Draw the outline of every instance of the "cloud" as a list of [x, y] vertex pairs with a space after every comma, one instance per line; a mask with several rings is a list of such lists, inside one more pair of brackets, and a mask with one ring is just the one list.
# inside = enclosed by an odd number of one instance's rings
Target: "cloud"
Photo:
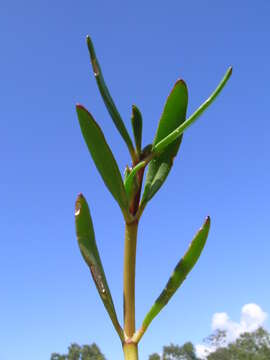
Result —
[[[252, 332], [259, 328], [259, 327], [263, 325], [268, 315], [263, 311], [259, 305], [252, 303], [243, 306], [241, 310], [241, 314], [240, 321], [236, 322], [231, 320], [227, 313], [223, 312], [219, 313], [215, 313], [212, 318], [212, 322], [211, 326], [213, 331], [220, 330], [226, 331], [227, 337], [227, 343], [234, 341], [244, 332]], [[207, 353], [215, 351], [216, 348], [202, 344], [198, 344], [196, 347], [196, 351], [198, 358], [205, 359]]]
[[212, 347], [207, 346], [203, 344], [197, 344], [195, 347], [197, 357], [200, 359], [206, 359], [207, 354], [208, 354], [214, 351]]
[[249, 332], [255, 331], [258, 327], [262, 326], [265, 321], [267, 318], [267, 313], [263, 312], [261, 308], [258, 305], [250, 303], [252, 304], [243, 305], [242, 309], [241, 326], [244, 331], [248, 331]]

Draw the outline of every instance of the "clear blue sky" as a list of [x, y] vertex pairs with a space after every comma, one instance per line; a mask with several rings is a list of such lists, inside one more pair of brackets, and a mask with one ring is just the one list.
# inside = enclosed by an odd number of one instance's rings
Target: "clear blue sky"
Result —
[[227, 311], [236, 321], [243, 304], [254, 302], [270, 313], [269, 270], [269, 215], [270, 211], [269, 190], [270, 177], [269, 162], [269, 90], [270, 76], [269, 23], [270, 1], [170, 1], [166, 2], [148, 1], [25, 1], [11, 0], [1, 2], [0, 21], [1, 54], [0, 59], [0, 136], [1, 176], [0, 183], [1, 205], [0, 215], [1, 233], [0, 272], [0, 360], [48, 360], [52, 351], [65, 352], [71, 342], [86, 343], [97, 342], [109, 360], [122, 359], [121, 347], [102, 305], [77, 246], [74, 227], [74, 204], [77, 193], [83, 192], [91, 208], [97, 239], [118, 313], [122, 320], [122, 268], [124, 227], [120, 210], [105, 187], [90, 158], [80, 132], [74, 106], [78, 101], [89, 108], [101, 126], [122, 168], [129, 162], [128, 154], [104, 107], [90, 69], [85, 39], [87, 33], [92, 36], [108, 85], [129, 129], [131, 106], [135, 102], [140, 108], [144, 118], [144, 145], [151, 142], [166, 98], [176, 79], [184, 78], [189, 88], [189, 115], [212, 92], [230, 64], [234, 67], [233, 75], [220, 97], [195, 125], [187, 131], [182, 144], [181, 152], [166, 184], [145, 211], [139, 233], [137, 272], [137, 326], [168, 279], [169, 275], [207, 214], [212, 216], [212, 227], [205, 251], [187, 281], [159, 317], [152, 324], [141, 343], [141, 359], [172, 341], [180, 344], [189, 339], [196, 343], [209, 334], [211, 318], [214, 312]]

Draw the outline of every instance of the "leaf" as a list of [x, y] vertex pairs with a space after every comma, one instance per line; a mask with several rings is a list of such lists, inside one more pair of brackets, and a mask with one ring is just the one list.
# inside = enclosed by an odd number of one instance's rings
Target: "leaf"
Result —
[[76, 107], [80, 125], [82, 133], [90, 153], [103, 180], [109, 190], [121, 208], [124, 215], [125, 219], [129, 219], [128, 206], [128, 201], [123, 182], [117, 163], [106, 141], [102, 131], [90, 113], [81, 105], [77, 105]]
[[229, 68], [220, 82], [214, 91], [206, 101], [202, 104], [200, 106], [190, 117], [173, 131], [153, 146], [152, 153], [158, 154], [164, 152], [166, 152], [169, 147], [178, 139], [182, 136], [183, 132], [195, 122], [213, 102], [217, 97], [223, 89], [230, 77], [232, 73], [232, 67]]
[[134, 191], [138, 190], [139, 184], [136, 183], [137, 178], [136, 177], [137, 172], [146, 166], [146, 163], [143, 161], [139, 163], [136, 166], [129, 170], [130, 171], [125, 180], [125, 182], [124, 184], [128, 198], [129, 200], [132, 196], [133, 192], [134, 189]]
[[[188, 94], [186, 85], [183, 80], [178, 80], [174, 86], [167, 100], [160, 120], [155, 138], [153, 143], [153, 147], [174, 130], [185, 120], [188, 98]], [[179, 138], [167, 147], [165, 151], [159, 156], [150, 161], [145, 183], [144, 193], [142, 199], [142, 204], [145, 204], [152, 198], [162, 185], [166, 179], [169, 173], [173, 163], [173, 159], [176, 155], [180, 146], [182, 138]]]
[[90, 36], [87, 36], [87, 44], [94, 73], [98, 87], [106, 107], [115, 125], [122, 137], [126, 144], [128, 148], [132, 158], [134, 158], [134, 148], [130, 137], [123, 121], [117, 109], [108, 89], [104, 80], [101, 69], [98, 62], [93, 44]]
[[132, 107], [132, 115], [131, 119], [133, 132], [136, 146], [138, 156], [141, 152], [142, 136], [142, 124], [143, 124], [142, 120], [142, 116], [138, 108], [134, 105]]
[[151, 322], [169, 301], [183, 282], [187, 276], [198, 260], [206, 242], [210, 227], [210, 217], [208, 217], [202, 227], [195, 236], [190, 245], [187, 251], [183, 257], [178, 263], [174, 270], [174, 271], [166, 285], [166, 286], [146, 316], [144, 320], [141, 328], [136, 336], [136, 340], [139, 340], [142, 336]]
[[76, 231], [79, 247], [82, 255], [91, 272], [93, 279], [102, 301], [111, 319], [113, 324], [121, 339], [123, 339], [123, 333], [118, 321], [115, 309], [102, 264], [96, 243], [94, 231], [91, 217], [89, 208], [87, 203], [85, 199], [82, 194], [79, 194], [76, 201], [75, 212], [75, 217]]

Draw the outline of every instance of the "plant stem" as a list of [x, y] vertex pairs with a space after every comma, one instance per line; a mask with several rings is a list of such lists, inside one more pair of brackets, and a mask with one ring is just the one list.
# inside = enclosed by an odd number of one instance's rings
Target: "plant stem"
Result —
[[138, 360], [138, 349], [137, 344], [131, 343], [125, 343], [123, 347], [124, 355], [125, 360]]
[[123, 346], [125, 360], [138, 360], [137, 344], [131, 343], [127, 339], [131, 339], [135, 331], [135, 278], [136, 256], [136, 248], [137, 238], [138, 222], [136, 221], [130, 224], [126, 224], [125, 233], [125, 242], [124, 265], [124, 333], [127, 340], [125, 344]]
[[136, 254], [137, 232], [138, 224], [139, 223], [135, 222], [131, 224], [126, 224], [125, 235], [125, 242], [124, 265], [124, 329], [125, 335], [129, 338], [131, 338], [135, 331], [135, 274]]

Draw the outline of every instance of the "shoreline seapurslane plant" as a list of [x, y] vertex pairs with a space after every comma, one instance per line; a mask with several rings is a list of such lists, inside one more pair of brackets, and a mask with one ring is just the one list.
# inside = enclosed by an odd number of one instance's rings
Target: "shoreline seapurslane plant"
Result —
[[[87, 35], [87, 44], [93, 69], [97, 84], [104, 102], [115, 125], [126, 145], [131, 158], [131, 166], [126, 167], [123, 179], [118, 165], [101, 129], [92, 116], [81, 104], [76, 106], [81, 131], [92, 158], [105, 184], [120, 207], [125, 222], [124, 279], [123, 287], [124, 299], [124, 325], [120, 326], [97, 246], [90, 211], [86, 200], [83, 195], [79, 194], [76, 201], [75, 216], [76, 230], [79, 247], [82, 255], [89, 268], [98, 292], [122, 344], [125, 360], [138, 360], [138, 344], [151, 322], [169, 301], [180, 286], [197, 261], [204, 247], [210, 227], [210, 217], [207, 217], [201, 228], [194, 237], [188, 249], [175, 268], [165, 287], [146, 315], [140, 327], [136, 331], [135, 324], [135, 275], [137, 232], [140, 219], [147, 204], [161, 187], [165, 181], [172, 167], [174, 159], [180, 147], [184, 131], [198, 119], [222, 90], [232, 73], [232, 68], [230, 67], [216, 89], [204, 103], [190, 116], [186, 118], [188, 99], [187, 86], [183, 80], [177, 80], [166, 101], [153, 142], [142, 149], [142, 134], [143, 120], [139, 109], [133, 105], [131, 118], [134, 140], [133, 142], [117, 109], [104, 80], [91, 39]], [[143, 192], [142, 187], [144, 174], [147, 169]]]

